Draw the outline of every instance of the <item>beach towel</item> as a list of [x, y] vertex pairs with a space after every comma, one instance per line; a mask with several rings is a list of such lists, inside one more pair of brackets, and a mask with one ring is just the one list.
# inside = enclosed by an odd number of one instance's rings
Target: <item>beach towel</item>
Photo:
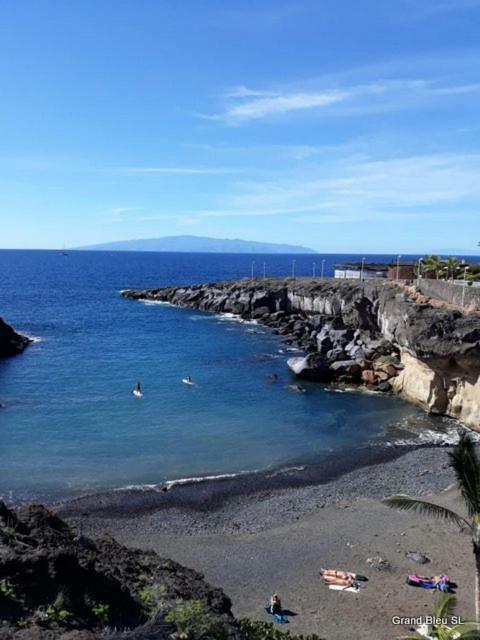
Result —
[[361, 590], [358, 586], [346, 587], [339, 585], [329, 585], [329, 589], [339, 591], [344, 591], [352, 593], [357, 593]]
[[271, 615], [275, 622], [279, 624], [284, 624], [289, 623], [289, 621], [286, 615], [281, 612], [272, 614], [270, 610], [270, 606], [267, 602], [264, 606], [265, 611], [270, 615]]
[[410, 586], [414, 586], [426, 589], [437, 590], [448, 593], [454, 593], [454, 589], [455, 583], [452, 583], [446, 574], [441, 575], [439, 580], [436, 580], [432, 577], [426, 579], [416, 574], [408, 574], [406, 581]]

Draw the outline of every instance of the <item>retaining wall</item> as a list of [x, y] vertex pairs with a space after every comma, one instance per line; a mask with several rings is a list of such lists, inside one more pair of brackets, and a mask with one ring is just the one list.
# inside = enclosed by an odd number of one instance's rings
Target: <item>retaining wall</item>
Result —
[[464, 300], [464, 306], [474, 306], [480, 309], [480, 287], [469, 285], [465, 286], [461, 281], [454, 282], [441, 280], [427, 279], [421, 279], [418, 284], [418, 288], [422, 293], [431, 297], [451, 303], [460, 306]]

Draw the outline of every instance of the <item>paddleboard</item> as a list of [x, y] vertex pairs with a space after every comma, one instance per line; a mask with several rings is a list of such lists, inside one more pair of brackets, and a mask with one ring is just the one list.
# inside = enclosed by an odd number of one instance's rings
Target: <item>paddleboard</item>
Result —
[[183, 380], [182, 378], [182, 383], [186, 384], [187, 385], [192, 385], [192, 386], [196, 384], [192, 381], [185, 378]]
[[132, 392], [132, 394], [136, 397], [143, 397], [143, 396], [142, 392], [136, 389], [135, 388]]

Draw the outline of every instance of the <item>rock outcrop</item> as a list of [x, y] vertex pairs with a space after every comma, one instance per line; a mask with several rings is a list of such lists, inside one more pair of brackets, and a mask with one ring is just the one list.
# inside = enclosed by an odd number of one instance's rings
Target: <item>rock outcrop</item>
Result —
[[14, 329], [0, 318], [0, 358], [9, 357], [17, 354], [23, 351], [25, 348], [31, 341], [30, 339], [15, 332]]
[[300, 358], [291, 358], [288, 363], [295, 375], [319, 381], [360, 384], [381, 391], [393, 391], [430, 412], [451, 416], [474, 428], [480, 429], [480, 318], [475, 315], [466, 315], [457, 310], [438, 307], [416, 299], [406, 290], [392, 282], [336, 280], [270, 280], [259, 281], [246, 280], [185, 287], [173, 287], [150, 290], [133, 290], [122, 292], [126, 298], [164, 301], [174, 305], [219, 313], [234, 313], [244, 318], [258, 320], [283, 336], [285, 342], [299, 346], [306, 354]]
[[175, 562], [161, 558], [153, 552], [130, 549], [120, 545], [110, 536], [95, 541], [78, 534], [52, 512], [41, 506], [30, 506], [13, 511], [0, 501], [0, 640], [48, 640], [60, 638], [67, 640], [89, 640], [106, 637], [113, 640], [166, 640], [182, 637], [178, 632], [182, 624], [203, 625], [203, 629], [218, 630], [218, 635], [205, 636], [237, 640], [240, 636], [237, 623], [231, 614], [231, 602], [220, 589], [213, 588], [205, 582], [202, 575]]

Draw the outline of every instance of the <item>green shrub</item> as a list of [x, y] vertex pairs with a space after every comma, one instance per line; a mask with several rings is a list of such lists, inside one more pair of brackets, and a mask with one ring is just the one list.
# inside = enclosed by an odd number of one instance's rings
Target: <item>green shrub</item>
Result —
[[107, 625], [109, 618], [109, 605], [105, 603], [96, 602], [92, 602], [91, 609], [92, 614], [97, 618], [102, 625]]
[[62, 608], [62, 609], [57, 608], [51, 605], [47, 608], [46, 613], [49, 619], [53, 620], [59, 623], [65, 623], [72, 614], [67, 610]]
[[291, 635], [289, 631], [285, 632], [281, 631], [269, 622], [264, 622], [254, 621], [247, 619], [240, 619], [239, 623], [242, 640], [322, 640], [319, 636], [313, 634], [305, 636], [301, 635]]
[[16, 594], [14, 589], [6, 579], [2, 579], [0, 582], [0, 593], [4, 596], [9, 599], [14, 599], [16, 598]]
[[181, 637], [187, 640], [199, 640], [203, 639], [214, 640], [225, 640], [228, 634], [223, 624], [219, 621], [208, 611], [203, 603], [199, 601], [192, 601], [178, 606], [168, 612], [166, 616], [166, 621], [176, 628]]

